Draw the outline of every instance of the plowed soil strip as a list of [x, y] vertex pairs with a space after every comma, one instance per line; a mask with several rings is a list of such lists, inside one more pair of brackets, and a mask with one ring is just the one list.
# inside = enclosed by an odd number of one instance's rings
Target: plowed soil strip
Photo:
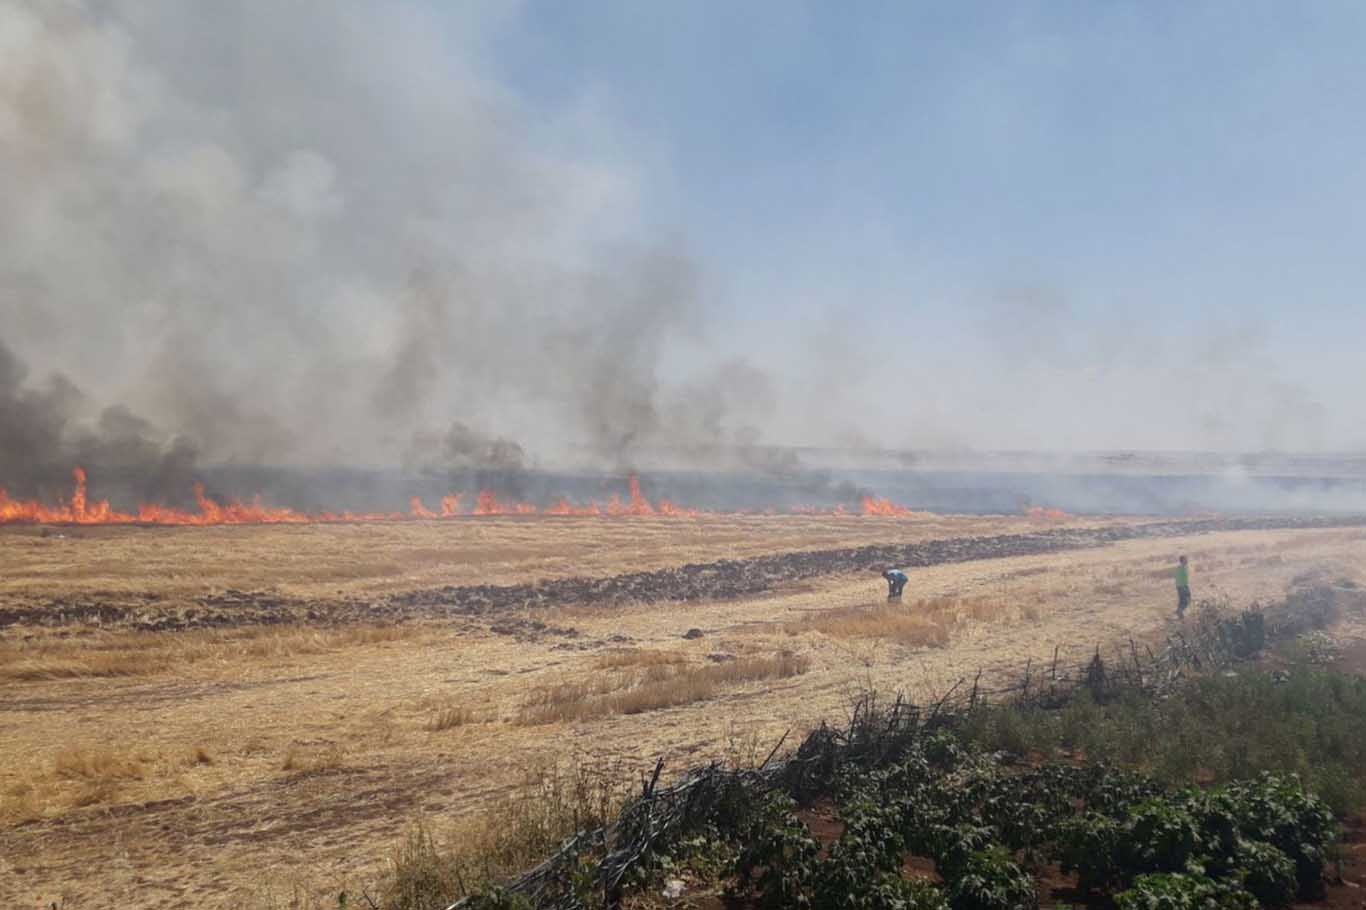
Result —
[[1239, 530], [1325, 529], [1366, 526], [1366, 516], [1303, 518], [1276, 516], [1229, 519], [1175, 521], [1093, 528], [1057, 529], [1025, 534], [950, 538], [911, 543], [783, 553], [602, 577], [567, 577], [510, 585], [464, 585], [418, 590], [376, 599], [309, 600], [265, 592], [229, 591], [197, 598], [191, 605], [173, 606], [129, 596], [88, 594], [27, 604], [0, 606], [0, 629], [17, 624], [53, 626], [83, 624], [153, 630], [166, 630], [280, 623], [336, 624], [362, 622], [387, 622], [426, 617], [482, 616], [513, 608], [727, 600], [758, 596], [785, 584], [821, 576], [898, 566], [908, 568], [1099, 547], [1131, 539], [1187, 536]]

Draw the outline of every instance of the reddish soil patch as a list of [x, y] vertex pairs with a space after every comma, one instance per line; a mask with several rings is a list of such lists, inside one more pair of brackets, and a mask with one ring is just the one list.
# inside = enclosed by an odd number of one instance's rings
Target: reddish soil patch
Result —
[[820, 856], [823, 858], [827, 855], [829, 847], [844, 833], [845, 825], [838, 817], [837, 809], [832, 799], [827, 797], [819, 800], [811, 806], [796, 812], [798, 818], [807, 828], [813, 837], [821, 846]]
[[943, 878], [939, 873], [933, 860], [926, 857], [907, 855], [903, 860], [901, 871], [901, 877], [908, 879], [922, 879], [939, 884], [943, 884]]
[[1112, 906], [1112, 902], [1107, 898], [1084, 894], [1078, 890], [1077, 875], [1064, 874], [1055, 863], [1043, 868], [1036, 876], [1037, 888], [1041, 908], [1060, 907], [1103, 907]]

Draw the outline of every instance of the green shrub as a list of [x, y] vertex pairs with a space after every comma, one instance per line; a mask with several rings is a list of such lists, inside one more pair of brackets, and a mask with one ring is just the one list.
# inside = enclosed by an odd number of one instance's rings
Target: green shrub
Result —
[[1117, 895], [1115, 899], [1117, 910], [1258, 910], [1257, 900], [1245, 890], [1215, 881], [1203, 875], [1187, 873], [1152, 873], [1139, 876], [1135, 881], [1133, 887]]
[[998, 707], [985, 712], [982, 719], [964, 723], [961, 733], [966, 743], [990, 748], [1027, 746], [1046, 752], [1059, 748], [1081, 750], [1094, 762], [1120, 761], [1141, 767], [1171, 783], [1186, 784], [1198, 774], [1211, 774], [1220, 781], [1252, 777], [1261, 772], [1298, 773], [1339, 812], [1353, 811], [1366, 801], [1366, 777], [1356, 771], [1366, 765], [1366, 679], [1302, 664], [1281, 681], [1265, 673], [1250, 672], [1204, 677], [1180, 686], [1170, 697], [1157, 702], [1132, 695], [1099, 705], [1083, 688], [1060, 710], [1054, 723], [1037, 723], [1037, 709]]
[[954, 825], [941, 824], [929, 826], [908, 844], [910, 850], [934, 859], [939, 872], [948, 880], [961, 874], [973, 857], [986, 849], [995, 841], [996, 835], [994, 829], [984, 826], [965, 823]]
[[1244, 888], [1254, 896], [1264, 907], [1280, 907], [1288, 905], [1294, 898], [1298, 891], [1295, 862], [1282, 851], [1272, 845], [1244, 839], [1240, 844], [1234, 859], [1234, 875], [1242, 880]]
[[1337, 827], [1332, 813], [1324, 802], [1304, 789], [1298, 777], [1263, 774], [1257, 780], [1233, 783], [1223, 788], [1221, 792], [1244, 837], [1271, 845], [1286, 855], [1294, 864], [1299, 893], [1306, 897], [1316, 896], [1322, 889], [1322, 878], [1330, 846], [1336, 837]]
[[845, 891], [822, 889], [818, 892], [813, 907], [817, 910], [949, 910], [949, 905], [942, 889], [932, 883], [916, 879], [904, 879], [896, 872], [883, 872], [858, 888]]
[[1181, 871], [1200, 855], [1203, 844], [1200, 828], [1188, 807], [1154, 797], [1131, 808], [1121, 834], [1120, 852], [1124, 866], [1132, 873]]
[[758, 896], [758, 906], [771, 909], [809, 907], [811, 903], [809, 892], [814, 880], [820, 847], [803, 823], [795, 815], [795, 803], [784, 794], [772, 794], [750, 820], [742, 836], [743, 847], [737, 860], [737, 879], [732, 891], [741, 896]]
[[471, 910], [533, 910], [533, 905], [527, 897], [499, 889], [495, 889], [489, 892], [473, 894], [469, 897], [467, 907]]
[[1025, 873], [1011, 859], [1009, 853], [1001, 847], [973, 852], [953, 873], [949, 880], [948, 897], [953, 910], [1020, 910], [1037, 907], [1038, 901], [1033, 878]]
[[1053, 854], [1064, 874], [1077, 874], [1079, 887], [1084, 891], [1103, 890], [1123, 880], [1119, 854], [1123, 832], [1121, 824], [1115, 819], [1093, 812], [1089, 812], [1082, 816], [1069, 819], [1058, 826]]
[[1162, 795], [1166, 791], [1158, 782], [1142, 774], [1104, 764], [1091, 764], [1079, 772], [1074, 795], [1082, 799], [1089, 809], [1116, 817], [1124, 817], [1130, 807], [1145, 800]]
[[905, 910], [949, 910], [948, 900], [942, 888], [936, 884], [920, 879], [901, 879], [899, 888]]
[[953, 771], [966, 760], [967, 754], [957, 736], [946, 730], [940, 730], [926, 738], [923, 747], [923, 754], [930, 767], [941, 772]]
[[887, 906], [895, 897], [894, 891], [889, 891], [888, 876], [895, 876], [900, 867], [903, 842], [899, 829], [901, 821], [897, 805], [875, 802], [865, 796], [841, 808], [841, 816], [845, 823], [845, 830], [814, 869], [814, 903], [816, 907], [870, 908]]
[[983, 822], [995, 828], [1002, 842], [1012, 849], [1035, 850], [1051, 838], [1055, 825], [1075, 812], [1072, 802], [1077, 789], [1074, 777], [1059, 766], [1048, 766], [998, 778], [989, 787], [977, 810]]

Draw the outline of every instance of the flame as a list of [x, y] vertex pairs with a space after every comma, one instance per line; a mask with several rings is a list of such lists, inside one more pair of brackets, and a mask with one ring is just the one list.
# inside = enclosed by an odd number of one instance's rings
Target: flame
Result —
[[882, 515], [904, 517], [912, 514], [912, 510], [907, 507], [899, 505], [885, 498], [877, 498], [871, 495], [863, 495], [861, 502], [863, 515]]
[[[220, 503], [209, 496], [201, 483], [192, 486], [198, 511], [190, 511], [154, 504], [142, 504], [133, 512], [116, 511], [107, 500], [91, 500], [84, 468], [73, 468], [74, 486], [70, 500], [50, 507], [36, 500], [15, 500], [0, 486], [0, 523], [192, 525], [360, 522], [451, 519], [470, 516], [527, 515], [596, 517], [600, 516], [694, 518], [718, 513], [682, 506], [665, 497], [653, 503], [644, 495], [637, 474], [627, 477], [627, 499], [614, 492], [603, 505], [594, 500], [579, 505], [563, 497], [542, 508], [532, 503], [501, 501], [494, 490], [478, 490], [473, 507], [465, 512], [460, 491], [442, 497], [439, 512], [428, 508], [419, 495], [410, 498], [408, 512], [302, 512], [263, 504], [258, 496], [248, 503], [234, 502]], [[786, 514], [843, 516], [852, 515], [906, 517], [914, 514], [910, 508], [870, 495], [863, 497], [860, 512], [852, 512], [843, 505], [824, 507], [799, 505], [786, 510]], [[1068, 517], [1059, 510], [1034, 507], [1026, 512], [1033, 519], [1056, 521]], [[781, 514], [772, 508], [729, 514]]]
[[86, 486], [87, 476], [83, 468], [77, 467], [72, 470], [76, 483], [72, 501], [72, 512], [79, 519], [85, 518], [87, 507]]
[[1027, 517], [1034, 521], [1043, 522], [1059, 522], [1066, 521], [1069, 517], [1068, 513], [1062, 510], [1055, 508], [1048, 508], [1040, 506], [1031, 506], [1026, 509], [1025, 513]]
[[566, 498], [561, 497], [553, 504], [542, 510], [542, 514], [547, 515], [570, 516], [601, 516], [602, 511], [596, 501], [591, 501], [587, 504], [578, 506], [572, 504]]

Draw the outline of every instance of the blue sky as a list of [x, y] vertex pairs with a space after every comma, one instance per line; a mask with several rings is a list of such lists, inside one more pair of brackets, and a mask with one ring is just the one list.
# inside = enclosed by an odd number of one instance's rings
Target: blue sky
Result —
[[[1359, 349], [1366, 336], [1366, 166], [1366, 6], [1353, 3], [855, 3], [602, 3], [527, 3], [487, 45], [488, 62], [528, 105], [546, 115], [582, 106], [615, 127], [614, 153], [628, 157], [642, 180], [642, 209], [653, 228], [681, 236], [713, 282], [716, 306], [734, 315], [737, 335], [762, 351], [778, 320], [852, 325], [882, 360], [904, 352], [956, 362], [992, 369], [991, 345], [1015, 339], [1069, 365], [1140, 340], [1154, 347], [1153, 370], [1249, 356], [1248, 371], [1296, 389], [1326, 413], [1326, 424], [1281, 435], [1253, 425], [1228, 433], [1134, 432], [1134, 445], [1239, 447], [1312, 445], [1339, 447], [1366, 444], [1354, 394], [1366, 375]], [[1042, 311], [1003, 317], [1014, 298], [1041, 301]], [[1160, 421], [1161, 405], [1139, 395], [1138, 416]], [[1042, 404], [1040, 415], [1069, 406], [1065, 396]], [[1094, 442], [1123, 442], [1119, 426]]]
[[[1292, 289], [1299, 266], [1324, 277], [1324, 297], [1360, 288], [1361, 189], [1366, 172], [1359, 112], [1366, 108], [1366, 69], [1361, 65], [1366, 9], [1358, 4], [853, 4], [648, 4], [529, 4], [495, 46], [494, 62], [529, 101], [552, 111], [590, 97], [649, 151], [651, 207], [662, 223], [681, 223], [709, 261], [742, 267], [768, 258], [788, 265], [792, 251], [828, 260], [901, 257], [908, 248], [928, 251], [949, 271], [1038, 279], [1132, 266], [1133, 278], [1146, 281], [1145, 269], [1199, 266], [1197, 277], [1217, 280], [1221, 262], [1254, 267], [1266, 292]], [[1282, 262], [1248, 262], [1248, 253], [1273, 251]]]

